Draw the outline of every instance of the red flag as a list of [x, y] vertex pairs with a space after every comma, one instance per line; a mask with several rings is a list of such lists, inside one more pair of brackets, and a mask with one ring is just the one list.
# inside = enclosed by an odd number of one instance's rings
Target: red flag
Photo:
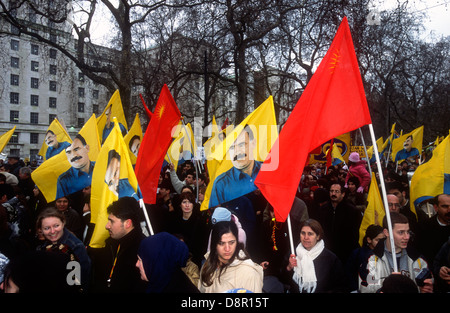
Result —
[[160, 172], [164, 158], [172, 139], [172, 129], [179, 124], [181, 114], [166, 84], [162, 89], [152, 117], [143, 138], [137, 158], [135, 170], [141, 192], [145, 203], [153, 204], [156, 203], [156, 196]]
[[328, 169], [331, 167], [332, 163], [332, 153], [334, 141], [334, 138], [333, 138], [330, 143], [330, 147], [326, 155], [326, 169], [325, 173], [328, 174]]
[[[342, 134], [371, 123], [370, 115], [365, 95], [347, 19], [345, 16], [328, 51], [304, 91], [284, 126], [256, 178], [255, 183], [269, 202], [274, 208], [276, 220], [281, 222], [285, 221], [293, 203], [306, 160], [310, 151], [327, 141]], [[278, 159], [278, 166], [273, 168], [274, 159]]]
[[149, 118], [150, 120], [153, 114], [148, 108], [146, 105], [146, 104], [143, 98], [142, 94], [139, 94], [139, 95], [141, 99], [141, 101], [145, 109], [146, 113]]

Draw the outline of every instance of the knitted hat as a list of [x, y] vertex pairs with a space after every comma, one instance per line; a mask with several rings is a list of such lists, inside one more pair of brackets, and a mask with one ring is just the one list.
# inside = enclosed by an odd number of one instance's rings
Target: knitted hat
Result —
[[211, 220], [212, 224], [215, 224], [222, 221], [230, 221], [231, 219], [231, 212], [227, 209], [223, 207], [216, 207], [213, 213]]
[[360, 161], [360, 157], [358, 152], [352, 152], [349, 157], [349, 161], [353, 162], [355, 163]]

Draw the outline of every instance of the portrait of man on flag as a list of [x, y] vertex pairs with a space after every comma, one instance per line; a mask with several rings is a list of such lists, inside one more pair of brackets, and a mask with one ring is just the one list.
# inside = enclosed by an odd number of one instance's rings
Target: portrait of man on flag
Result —
[[100, 149], [100, 142], [98, 134], [96, 118], [94, 113], [75, 137], [70, 146], [55, 156], [47, 160], [35, 170], [32, 173], [32, 178], [48, 202], [50, 202], [63, 196], [69, 195], [91, 185], [93, 169]]
[[255, 160], [256, 139], [254, 133], [248, 124], [241, 132], [228, 150], [228, 158], [231, 162], [233, 166], [227, 171], [221, 174], [215, 179], [211, 193], [210, 206], [214, 206], [231, 200], [255, 190], [256, 188], [253, 182], [259, 172], [262, 162]]
[[[216, 162], [214, 169], [215, 173], [210, 173], [210, 179], [201, 208], [203, 210], [225, 203], [247, 194], [257, 189], [254, 183], [262, 164], [276, 140], [278, 133], [273, 102], [273, 98], [271, 96], [251, 113], [238, 125], [230, 132], [226, 134], [225, 139], [219, 144], [215, 145], [214, 152], [211, 152], [210, 158]], [[277, 158], [274, 158], [274, 167], [276, 164]]]
[[45, 135], [45, 139], [43, 144], [38, 154], [44, 157], [44, 160], [50, 159], [52, 157], [58, 154], [70, 146], [72, 142], [71, 138], [67, 132], [56, 117], [49, 126]]

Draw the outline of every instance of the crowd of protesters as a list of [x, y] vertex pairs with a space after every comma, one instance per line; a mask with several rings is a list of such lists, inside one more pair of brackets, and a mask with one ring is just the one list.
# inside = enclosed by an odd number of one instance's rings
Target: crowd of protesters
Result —
[[[179, 165], [176, 171], [171, 164], [162, 169], [156, 204], [145, 204], [154, 235], [149, 235], [149, 228], [139, 203], [133, 198], [123, 197], [108, 207], [108, 220], [106, 227], [110, 235], [103, 248], [90, 248], [89, 243], [95, 225], [90, 223], [90, 187], [48, 203], [31, 179], [33, 168], [12, 155], [0, 166], [0, 274], [1, 292], [30, 293], [34, 292], [113, 293], [147, 292], [154, 293], [236, 292], [240, 291], [272, 293], [347, 293], [356, 292], [417, 293], [446, 293], [450, 291], [450, 195], [442, 194], [424, 203], [413, 212], [410, 207], [408, 171], [414, 171], [414, 164], [402, 164], [398, 168], [392, 163], [382, 165], [392, 222], [392, 233], [388, 232], [386, 218], [367, 228], [362, 245], [359, 244], [359, 230], [367, 202], [371, 170], [380, 182], [376, 165], [369, 169], [367, 162], [352, 154], [349, 164], [326, 167], [323, 163], [312, 164], [305, 167], [289, 217], [291, 225], [275, 220], [274, 210], [258, 190], [212, 208], [200, 210], [208, 182], [207, 168], [202, 171], [189, 160]], [[398, 272], [393, 271], [392, 244], [394, 242]]]

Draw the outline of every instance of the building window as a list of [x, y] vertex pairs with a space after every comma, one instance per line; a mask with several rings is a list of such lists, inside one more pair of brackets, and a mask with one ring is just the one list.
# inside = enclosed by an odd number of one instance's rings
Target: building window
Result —
[[57, 73], [57, 66], [55, 65], [50, 65], [49, 73], [52, 75], [56, 75]]
[[84, 118], [78, 118], [78, 128], [79, 128], [83, 127], [85, 122], [84, 123]]
[[79, 87], [78, 90], [78, 96], [80, 97], [84, 97], [85, 95], [85, 88]]
[[49, 39], [50, 41], [56, 43], [57, 41], [57, 35], [55, 34], [50, 34]]
[[56, 114], [49, 114], [49, 124], [51, 124], [57, 116]]
[[11, 67], [14, 68], [19, 68], [19, 58], [17, 57], [11, 57]]
[[91, 113], [96, 114], [100, 113], [99, 112], [99, 105], [97, 104], [93, 104], [93, 112]]
[[93, 90], [93, 97], [94, 99], [98, 99], [99, 97], [99, 90]]
[[38, 89], [39, 87], [39, 79], [37, 78], [33, 78], [32, 76], [31, 81], [31, 88]]
[[49, 54], [50, 58], [55, 59], [56, 59], [57, 51], [57, 50], [52, 48], [49, 50]]
[[15, 51], [19, 51], [19, 41], [14, 39], [11, 39], [10, 46], [11, 50]]
[[34, 55], [39, 55], [39, 46], [36, 44], [31, 44], [31, 54]]
[[57, 87], [57, 85], [56, 81], [50, 81], [49, 84], [49, 90], [52, 91], [56, 91]]
[[30, 144], [38, 144], [39, 140], [39, 133], [30, 133]]
[[11, 112], [10, 110], [10, 122], [14, 123], [18, 123], [19, 121], [19, 111], [12, 110]]
[[49, 108], [56, 108], [57, 104], [57, 98], [55, 97], [49, 97]]
[[39, 104], [39, 96], [37, 95], [30, 95], [30, 102], [31, 106], [38, 106]]
[[81, 72], [78, 73], [78, 78], [79, 82], [84, 82], [85, 81], [84, 74]]
[[10, 92], [10, 103], [13, 104], [19, 104], [19, 93], [14, 92]]
[[33, 124], [38, 124], [39, 122], [39, 113], [35, 112], [31, 112], [30, 115], [30, 123]]
[[78, 102], [78, 112], [83, 113], [84, 113], [85, 109], [85, 103], [81, 102]]
[[10, 139], [9, 143], [16, 144], [20, 143], [19, 142], [19, 134], [21, 133], [15, 132], [14, 132]]
[[10, 77], [10, 84], [13, 86], [19, 86], [19, 75], [13, 74], [11, 74]]
[[37, 61], [31, 61], [31, 71], [38, 72], [39, 70], [39, 62]]

